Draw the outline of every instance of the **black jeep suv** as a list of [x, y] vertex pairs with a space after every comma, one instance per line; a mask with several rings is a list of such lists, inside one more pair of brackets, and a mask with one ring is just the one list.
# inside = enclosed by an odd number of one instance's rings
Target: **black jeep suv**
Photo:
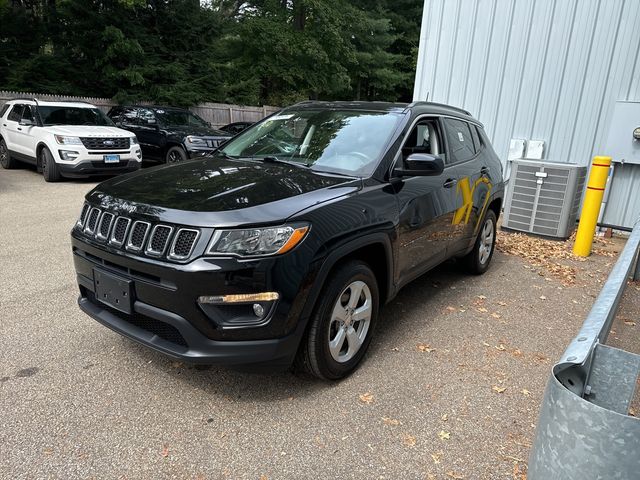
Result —
[[107, 115], [119, 127], [135, 133], [140, 144], [144, 160], [150, 160], [155, 162], [174, 163], [191, 158], [201, 157], [213, 153], [220, 145], [233, 136], [234, 134], [213, 129], [207, 122], [188, 110], [171, 107], [137, 106], [118, 106], [110, 109]]
[[186, 361], [215, 364], [290, 366], [293, 362], [319, 377], [333, 380], [344, 376], [357, 366], [369, 345], [380, 307], [394, 297], [399, 289], [449, 257], [461, 257], [471, 273], [481, 274], [488, 268], [494, 249], [496, 226], [503, 196], [502, 167], [481, 125], [465, 111], [433, 103], [398, 104], [353, 102], [303, 102], [278, 112], [238, 135], [212, 157], [145, 170], [106, 181], [89, 192], [72, 235], [73, 256], [80, 290], [79, 306], [84, 312], [113, 330], [157, 350]]

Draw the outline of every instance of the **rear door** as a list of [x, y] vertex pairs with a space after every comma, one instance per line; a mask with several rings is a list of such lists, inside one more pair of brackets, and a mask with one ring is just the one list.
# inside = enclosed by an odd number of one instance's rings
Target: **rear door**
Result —
[[28, 105], [24, 105], [22, 111], [21, 118], [16, 128], [16, 134], [15, 138], [16, 146], [16, 151], [30, 158], [35, 164], [36, 158], [36, 145], [35, 130], [41, 127], [37, 126], [34, 106]]
[[5, 134], [5, 140], [8, 150], [12, 152], [21, 153], [19, 149], [19, 144], [17, 143], [19, 122], [22, 116], [23, 106], [22, 104], [14, 104], [11, 108], [6, 118], [2, 123]]
[[453, 233], [453, 219], [456, 209], [456, 196], [457, 174], [454, 166], [449, 165], [450, 160], [444, 148], [442, 125], [436, 116], [423, 116], [415, 120], [405, 141], [396, 163], [412, 153], [426, 153], [442, 156], [445, 162], [445, 170], [441, 175], [405, 177], [393, 183], [399, 206], [399, 244], [397, 264], [400, 283], [403, 284], [445, 260], [448, 243]]
[[448, 117], [443, 119], [446, 141], [451, 159], [457, 170], [459, 176], [456, 191], [456, 213], [453, 220], [454, 232], [448, 255], [454, 255], [465, 250], [475, 238], [478, 226], [485, 209], [492, 186], [488, 174], [488, 167], [483, 155], [484, 148], [479, 137], [476, 125], [461, 119]]

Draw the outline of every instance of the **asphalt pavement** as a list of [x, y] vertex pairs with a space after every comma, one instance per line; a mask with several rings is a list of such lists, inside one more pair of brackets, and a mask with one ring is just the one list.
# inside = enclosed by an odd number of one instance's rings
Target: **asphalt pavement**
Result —
[[69, 233], [80, 211], [84, 195], [96, 182], [72, 180], [50, 185], [32, 169], [0, 170], [0, 479], [44, 478], [175, 479], [523, 479], [541, 398], [552, 365], [576, 333], [615, 259], [601, 254], [581, 263], [577, 284], [569, 287], [517, 256], [496, 252], [490, 270], [481, 277], [466, 276], [455, 262], [449, 262], [406, 287], [394, 301], [383, 309], [376, 334], [364, 363], [352, 376], [338, 383], [327, 383], [291, 373], [253, 374], [213, 367], [197, 368], [174, 361], [115, 334], [80, 312], [76, 303], [78, 293], [72, 263]]

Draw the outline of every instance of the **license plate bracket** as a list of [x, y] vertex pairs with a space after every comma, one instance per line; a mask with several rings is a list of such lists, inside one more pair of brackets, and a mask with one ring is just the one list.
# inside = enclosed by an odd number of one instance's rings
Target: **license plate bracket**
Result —
[[120, 155], [116, 154], [107, 154], [102, 156], [105, 163], [119, 163], [120, 161]]
[[108, 306], [127, 314], [132, 314], [132, 300], [133, 282], [99, 269], [93, 269], [94, 283], [94, 290], [96, 299]]

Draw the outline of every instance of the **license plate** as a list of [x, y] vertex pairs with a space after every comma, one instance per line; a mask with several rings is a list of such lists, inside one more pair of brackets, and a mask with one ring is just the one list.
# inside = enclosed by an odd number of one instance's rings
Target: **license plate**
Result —
[[132, 281], [120, 277], [98, 269], [93, 269], [94, 283], [94, 288], [96, 299], [109, 306], [124, 313], [132, 314]]
[[103, 158], [104, 162], [107, 163], [118, 163], [120, 160], [120, 155], [115, 154], [111, 154], [109, 155], [104, 155]]

